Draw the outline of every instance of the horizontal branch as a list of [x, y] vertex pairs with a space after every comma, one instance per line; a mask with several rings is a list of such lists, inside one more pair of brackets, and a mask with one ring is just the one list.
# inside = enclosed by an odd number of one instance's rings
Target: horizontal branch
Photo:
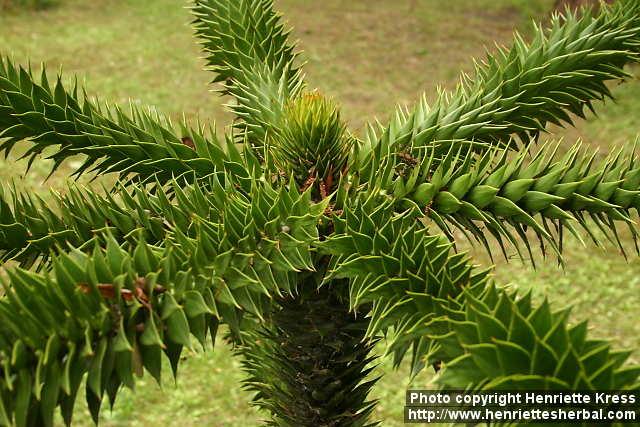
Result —
[[527, 44], [518, 34], [511, 50], [501, 49], [476, 67], [476, 75], [472, 78], [465, 76], [455, 93], [442, 93], [432, 107], [423, 99], [412, 112], [400, 107], [388, 126], [378, 129], [372, 126], [360, 152], [361, 175], [364, 182], [374, 181], [383, 168], [391, 169], [396, 166], [394, 155], [410, 153], [423, 147], [431, 147], [437, 157], [448, 152], [452, 144], [475, 151], [484, 151], [493, 147], [514, 148], [519, 146], [513, 137], [517, 135], [524, 145], [533, 140], [551, 123], [560, 124], [572, 123], [571, 114], [583, 117], [586, 108], [593, 109], [593, 102], [613, 97], [606, 84], [611, 81], [622, 80], [627, 77], [624, 66], [638, 61], [640, 50], [640, 4], [634, 0], [620, 0], [595, 17], [588, 13], [579, 16], [569, 14], [563, 18], [556, 16], [552, 21], [550, 30], [536, 29], [531, 41]]
[[84, 163], [73, 173], [77, 176], [89, 170], [98, 174], [119, 173], [122, 178], [133, 176], [143, 180], [155, 177], [163, 182], [171, 178], [188, 172], [200, 176], [205, 176], [223, 168], [227, 155], [211, 130], [210, 136], [205, 136], [202, 129], [193, 129], [183, 124], [179, 132], [175, 130], [168, 119], [150, 111], [131, 105], [131, 116], [127, 115], [119, 108], [101, 107], [101, 103], [89, 100], [86, 94], [78, 95], [79, 88], [77, 84], [70, 90], [65, 88], [59, 75], [54, 86], [50, 86], [44, 67], [38, 82], [31, 71], [15, 66], [9, 58], [0, 58], [0, 151], [8, 155], [19, 141], [27, 140], [30, 146], [23, 156], [29, 159], [29, 165], [49, 147], [54, 147], [53, 152], [46, 157], [54, 160], [53, 172], [67, 159], [76, 155], [84, 155]]
[[640, 164], [634, 153], [624, 155], [622, 150], [615, 152], [602, 161], [596, 161], [596, 155], [586, 155], [578, 143], [562, 156], [556, 155], [559, 145], [546, 145], [534, 154], [524, 151], [514, 155], [498, 150], [481, 155], [450, 152], [436, 167], [432, 165], [433, 157], [425, 158], [414, 167], [403, 172], [396, 178], [392, 195], [405, 207], [416, 207], [421, 210], [452, 238], [454, 229], [467, 233], [490, 249], [487, 240], [487, 231], [501, 243], [505, 240], [517, 248], [523, 242], [532, 256], [529, 239], [526, 235], [527, 229], [532, 229], [543, 243], [548, 241], [559, 255], [562, 244], [563, 227], [580, 238], [575, 226], [579, 225], [598, 245], [600, 240], [594, 230], [594, 224], [608, 238], [622, 246], [617, 236], [618, 228], [623, 224], [637, 236], [637, 227], [631, 219], [631, 212], [640, 210]]

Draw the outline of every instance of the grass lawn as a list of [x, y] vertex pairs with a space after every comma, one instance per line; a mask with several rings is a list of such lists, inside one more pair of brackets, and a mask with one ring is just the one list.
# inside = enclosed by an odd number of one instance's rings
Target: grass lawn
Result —
[[[287, 16], [305, 52], [309, 85], [339, 100], [353, 131], [359, 132], [365, 123], [377, 117], [384, 122], [396, 103], [413, 103], [422, 92], [432, 99], [438, 85], [452, 87], [461, 70], [472, 71], [472, 57], [481, 58], [485, 50], [509, 41], [515, 28], [527, 35], [531, 18], [546, 19], [553, 0], [355, 0], [276, 0], [276, 5]], [[184, 113], [189, 119], [215, 120], [221, 133], [231, 118], [220, 106], [224, 100], [209, 92], [207, 84], [212, 76], [204, 71], [189, 25], [189, 15], [181, 0], [60, 0], [60, 6], [44, 11], [0, 11], [0, 53], [11, 54], [22, 63], [46, 61], [51, 72], [62, 66], [67, 79], [75, 73], [86, 82], [89, 94], [99, 94], [102, 99], [122, 104], [130, 99], [153, 106], [177, 119]], [[621, 346], [640, 348], [640, 324], [635, 316], [640, 302], [640, 261], [628, 236], [623, 236], [630, 253], [626, 261], [613, 244], [599, 248], [570, 239], [566, 242], [566, 269], [559, 268], [554, 260], [541, 261], [537, 270], [516, 260], [508, 263], [496, 256], [498, 281], [531, 290], [538, 298], [546, 294], [556, 307], [574, 303], [574, 320], [590, 319], [595, 336], [614, 338]], [[246, 404], [250, 396], [237, 387], [242, 377], [238, 362], [222, 344], [213, 352], [187, 354], [176, 386], [168, 371], [161, 390], [148, 375], [139, 383], [135, 393], [122, 392], [111, 413], [106, 406], [101, 416], [103, 426], [257, 426], [260, 415]], [[620, 101], [600, 109], [600, 115], [578, 123], [578, 127], [557, 132], [570, 143], [579, 138], [606, 153], [614, 146], [633, 143], [640, 128], [640, 82], [634, 81], [612, 89]], [[402, 426], [402, 407], [408, 380], [406, 368], [394, 373], [385, 359], [380, 369], [386, 373], [374, 395], [382, 400], [375, 415], [386, 426]], [[22, 177], [24, 162], [14, 167], [15, 157], [0, 162], [0, 182], [14, 178], [27, 190], [45, 194], [49, 187], [61, 188], [73, 164], [67, 166], [42, 185], [51, 163], [45, 160], [36, 162], [30, 172]], [[74, 425], [92, 425], [84, 404], [80, 402]], [[431, 378], [426, 373], [413, 380], [414, 388], [425, 388]], [[492, 262], [481, 251], [473, 249], [483, 264]]]

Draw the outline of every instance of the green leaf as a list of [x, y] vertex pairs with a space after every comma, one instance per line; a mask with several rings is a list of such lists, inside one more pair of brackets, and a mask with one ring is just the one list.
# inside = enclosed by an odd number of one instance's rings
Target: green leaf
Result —
[[470, 193], [468, 197], [469, 201], [480, 210], [490, 205], [494, 200], [500, 189], [486, 185], [480, 185], [473, 188]]
[[528, 178], [526, 179], [521, 179], [509, 182], [503, 187], [502, 191], [502, 195], [508, 199], [514, 202], [518, 202], [522, 198], [523, 198], [535, 181], [534, 179]]
[[42, 418], [46, 426], [49, 427], [53, 426], [54, 411], [57, 404], [60, 391], [61, 379], [60, 370], [57, 363], [48, 366], [45, 382], [42, 393], [41, 404]]
[[15, 416], [15, 423], [16, 427], [27, 427], [27, 420], [29, 412], [29, 407], [31, 399], [31, 382], [32, 378], [30, 373], [26, 369], [22, 369], [18, 372], [16, 385], [15, 404], [14, 412]]
[[191, 346], [189, 335], [189, 325], [184, 310], [180, 309], [177, 309], [170, 315], [166, 321], [168, 338], [173, 342], [187, 347]]
[[447, 191], [442, 191], [437, 194], [435, 201], [435, 206], [440, 213], [447, 214], [453, 213], [459, 210], [463, 206], [459, 199], [457, 198], [451, 193]]

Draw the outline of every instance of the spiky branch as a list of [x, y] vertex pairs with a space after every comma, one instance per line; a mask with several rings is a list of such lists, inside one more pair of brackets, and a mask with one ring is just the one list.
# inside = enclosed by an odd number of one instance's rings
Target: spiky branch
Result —
[[459, 300], [450, 304], [444, 317], [437, 320], [431, 326], [433, 337], [436, 343], [435, 350], [430, 356], [430, 360], [447, 360], [438, 381], [442, 387], [453, 389], [470, 386], [475, 390], [635, 390], [640, 386], [640, 366], [624, 366], [631, 352], [613, 350], [607, 341], [588, 338], [586, 321], [570, 326], [568, 309], [553, 310], [546, 300], [539, 304], [533, 304], [530, 293], [519, 299], [515, 293], [490, 286], [486, 288], [466, 291]]
[[[192, 213], [191, 226], [186, 230], [174, 229], [167, 233], [160, 246], [152, 246], [142, 240], [123, 247], [109, 234], [104, 252], [97, 243], [91, 251], [74, 249], [54, 257], [48, 273], [38, 274], [20, 269], [10, 269], [4, 297], [0, 302], [0, 317], [6, 327], [0, 333], [0, 355], [2, 376], [6, 380], [0, 382], [0, 423], [21, 425], [50, 425], [54, 408], [60, 406], [68, 424], [79, 384], [86, 373], [88, 405], [96, 421], [104, 391], [108, 393], [112, 401], [121, 384], [132, 387], [134, 373], [146, 368], [156, 379], [160, 380], [160, 355], [163, 350], [176, 369], [182, 347], [192, 345], [188, 335], [192, 334], [204, 345], [208, 326], [213, 336], [219, 322], [225, 322], [239, 340], [242, 314], [260, 317], [267, 312], [270, 298], [296, 292], [296, 282], [292, 273], [313, 268], [309, 255], [311, 242], [317, 239], [317, 221], [325, 206], [312, 204], [309, 195], [256, 187], [252, 193], [252, 205], [238, 192], [227, 197], [219, 210], [221, 222], [214, 223]], [[193, 202], [201, 211], [210, 208], [210, 201], [196, 198]], [[66, 313], [75, 313], [65, 321]]]
[[391, 205], [370, 198], [346, 211], [347, 220], [339, 223], [335, 235], [320, 244], [320, 249], [336, 256], [331, 277], [350, 278], [349, 290], [351, 305], [356, 311], [372, 303], [368, 336], [383, 332], [390, 338], [389, 351], [394, 352], [396, 365], [412, 347], [412, 374], [418, 373], [426, 364], [436, 364], [441, 371], [437, 379], [443, 387], [455, 389], [619, 390], [637, 387], [640, 376], [640, 366], [623, 366], [630, 353], [626, 351], [612, 351], [606, 341], [586, 339], [586, 322], [570, 327], [568, 321], [569, 310], [552, 311], [547, 301], [534, 307], [529, 293], [522, 298], [492, 284], [486, 270], [475, 270], [464, 254], [452, 254], [452, 245], [441, 236], [429, 234], [428, 228], [418, 222], [415, 215], [395, 216]]
[[504, 251], [504, 240], [518, 248], [522, 242], [531, 254], [530, 239], [526, 234], [527, 229], [532, 229], [543, 243], [548, 242], [555, 253], [561, 254], [563, 228], [579, 237], [578, 226], [588, 233], [597, 245], [600, 241], [593, 229], [594, 223], [612, 241], [621, 244], [616, 234], [621, 224], [627, 226], [635, 237], [637, 233], [636, 225], [631, 219], [631, 211], [640, 209], [640, 166], [634, 152], [625, 155], [623, 150], [615, 151], [602, 161], [596, 161], [596, 154], [586, 155], [578, 143], [562, 156], [557, 155], [559, 144], [547, 145], [532, 153], [526, 150], [516, 154], [494, 149], [481, 155], [452, 149], [445, 157], [437, 161], [433, 155], [416, 164], [406, 163], [398, 170], [389, 192], [398, 203], [398, 209], [413, 207], [420, 209], [453, 239], [453, 230], [457, 229], [479, 241], [490, 251], [486, 233], [490, 232], [499, 242]]
[[302, 74], [296, 63], [295, 46], [287, 41], [288, 34], [273, 8], [272, 0], [243, 0], [232, 2], [222, 0], [196, 0], [192, 9], [195, 18], [194, 28], [204, 50], [208, 67], [217, 74], [212, 83], [223, 83], [221, 93], [235, 96], [236, 104], [230, 106], [240, 120], [237, 126], [241, 135], [246, 129], [252, 144], [258, 148], [263, 145], [268, 134], [277, 129], [287, 102], [299, 94], [303, 86]]
[[438, 155], [445, 155], [452, 145], [483, 151], [492, 147], [517, 148], [515, 134], [525, 144], [534, 139], [551, 123], [559, 124], [572, 123], [571, 114], [583, 117], [585, 108], [592, 109], [594, 101], [612, 97], [606, 83], [628, 77], [623, 67], [628, 64], [637, 62], [640, 49], [640, 4], [633, 0], [620, 0], [597, 16], [591, 14], [555, 16], [549, 32], [537, 27], [530, 43], [517, 36], [514, 46], [509, 50], [501, 49], [495, 54], [488, 55], [484, 63], [476, 66], [476, 77], [470, 78], [465, 76], [456, 91], [451, 94], [443, 93], [431, 108], [423, 99], [412, 112], [399, 108], [388, 127], [378, 130], [372, 126], [361, 151], [362, 176], [365, 181], [374, 180], [382, 162], [388, 162], [393, 166], [402, 161], [397, 156], [424, 147], [431, 147]]

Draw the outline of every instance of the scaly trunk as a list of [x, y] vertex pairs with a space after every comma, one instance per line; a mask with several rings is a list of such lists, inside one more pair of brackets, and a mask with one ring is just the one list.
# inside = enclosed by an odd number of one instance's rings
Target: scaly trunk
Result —
[[269, 326], [252, 333], [248, 344], [243, 350], [245, 369], [249, 375], [244, 387], [257, 392], [254, 400], [256, 405], [271, 412], [272, 418], [267, 425], [299, 427], [341, 427], [366, 426], [368, 417], [377, 402], [367, 401], [367, 396], [376, 379], [367, 379], [373, 358], [370, 354], [374, 343], [364, 341], [367, 324], [364, 314], [349, 313], [346, 294], [347, 284], [343, 282], [334, 282], [317, 289], [317, 280], [311, 276], [299, 285], [299, 294], [295, 297], [281, 299], [269, 322]]

